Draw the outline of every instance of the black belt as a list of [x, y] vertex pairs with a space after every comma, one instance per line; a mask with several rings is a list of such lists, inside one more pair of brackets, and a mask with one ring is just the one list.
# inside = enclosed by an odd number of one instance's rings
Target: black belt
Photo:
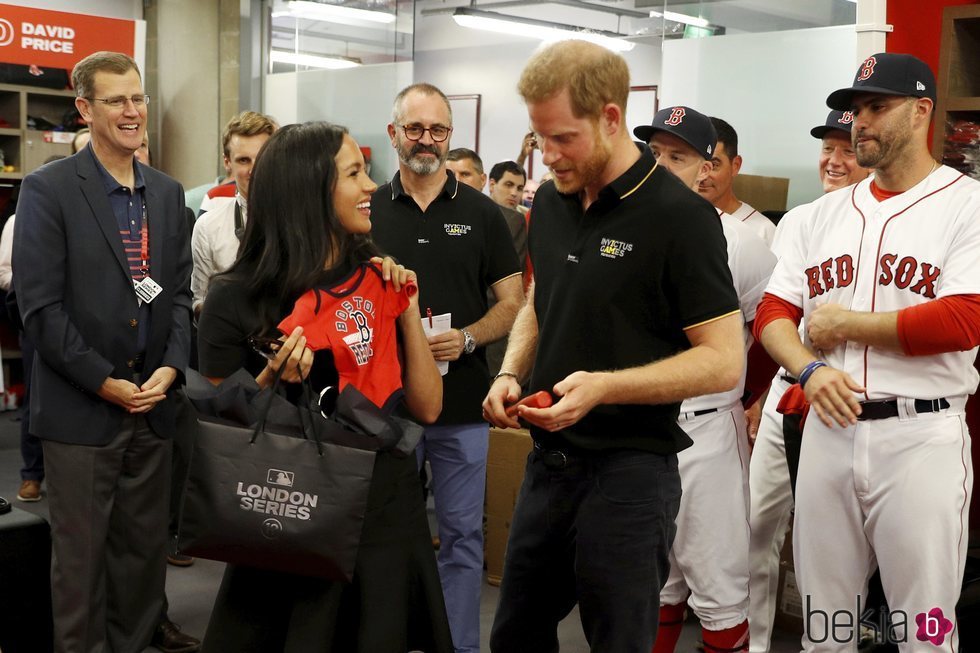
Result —
[[787, 374], [782, 374], [779, 378], [785, 382], [791, 385], [796, 384], [799, 382], [797, 378]]
[[534, 441], [534, 449], [546, 468], [551, 469], [564, 469], [570, 464], [570, 454], [564, 451], [553, 449], [548, 449], [544, 447], [536, 441]]
[[704, 409], [695, 411], [691, 414], [695, 417], [718, 412], [721, 409], [717, 408], [708, 408], [710, 409]]
[[[875, 420], [899, 417], [898, 400], [876, 400], [872, 401], [859, 402], [863, 412], [858, 416], [858, 420]], [[914, 399], [914, 407], [917, 414], [938, 412], [951, 406], [945, 398], [930, 400]]]

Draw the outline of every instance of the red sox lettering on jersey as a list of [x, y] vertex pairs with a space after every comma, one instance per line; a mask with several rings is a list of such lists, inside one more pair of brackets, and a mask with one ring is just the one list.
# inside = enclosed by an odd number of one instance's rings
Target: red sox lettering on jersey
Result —
[[[936, 299], [936, 285], [941, 271], [939, 267], [924, 261], [920, 262], [913, 256], [900, 256], [894, 253], [886, 253], [879, 258], [878, 286], [893, 286], [932, 299]], [[835, 288], [847, 288], [854, 281], [854, 258], [847, 253], [836, 257], [831, 257], [805, 270], [809, 299], [813, 299]]]
[[[980, 221], [975, 217], [980, 209], [980, 184], [947, 167], [940, 167], [910, 190], [879, 202], [870, 191], [871, 178], [849, 188], [831, 192], [812, 203], [798, 230], [789, 233], [767, 291], [803, 308], [805, 319], [819, 305], [832, 302], [852, 311], [888, 313], [951, 295], [980, 293]], [[868, 389], [867, 399], [899, 397], [965, 397], [974, 390], [978, 375], [972, 364], [975, 352], [955, 352], [914, 358], [848, 341], [823, 354], [828, 365], [844, 371]]]

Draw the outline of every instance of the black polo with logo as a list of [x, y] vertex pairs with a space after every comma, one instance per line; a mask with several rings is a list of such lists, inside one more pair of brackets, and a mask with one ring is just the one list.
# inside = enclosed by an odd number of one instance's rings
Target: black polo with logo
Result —
[[[561, 195], [553, 183], [543, 184], [536, 193], [529, 233], [529, 249], [535, 277], [534, 306], [539, 328], [536, 357], [530, 381], [530, 392], [549, 389], [574, 371], [613, 371], [645, 365], [691, 348], [684, 330], [740, 310], [727, 261], [726, 241], [715, 208], [666, 170], [658, 167], [648, 146], [640, 144], [641, 157], [628, 171], [601, 190], [595, 202], [584, 212], [578, 195]], [[533, 436], [547, 446], [568, 446], [585, 449], [630, 448], [672, 454], [692, 444], [677, 422], [679, 403], [657, 405], [599, 405], [574, 426], [554, 434], [532, 427]]]
[[[419, 284], [419, 304], [423, 317], [429, 308], [434, 316], [451, 312], [453, 328], [463, 328], [481, 319], [488, 310], [487, 290], [491, 285], [521, 271], [507, 225], [498, 207], [489, 197], [458, 181], [452, 173], [447, 170], [447, 181], [440, 194], [423, 212], [413, 198], [404, 192], [398, 172], [390, 183], [380, 187], [371, 198], [372, 236], [381, 250], [417, 273]], [[443, 410], [437, 424], [475, 423], [483, 421], [481, 404], [489, 386], [489, 377], [484, 348], [479, 346], [473, 354], [462, 354], [459, 360], [450, 363], [448, 374], [443, 377]]]

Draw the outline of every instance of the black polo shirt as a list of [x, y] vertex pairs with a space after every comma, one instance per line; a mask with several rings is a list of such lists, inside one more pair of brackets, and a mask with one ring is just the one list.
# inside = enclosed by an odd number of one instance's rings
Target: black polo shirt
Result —
[[[628, 171], [601, 190], [595, 202], [584, 213], [579, 195], [561, 195], [553, 183], [543, 184], [536, 193], [529, 235], [529, 249], [535, 276], [535, 308], [539, 329], [536, 356], [530, 382], [530, 391], [549, 389], [574, 371], [609, 371], [641, 366], [673, 355], [691, 347], [683, 330], [740, 310], [727, 261], [726, 242], [718, 216], [712, 206], [666, 170], [656, 166], [651, 150], [640, 144], [641, 157]], [[677, 422], [679, 403], [657, 405], [599, 405], [575, 425], [556, 434], [532, 427], [532, 435], [547, 446], [568, 446], [585, 449], [632, 448], [672, 454], [692, 444]]]
[[[497, 205], [488, 197], [459, 181], [447, 170], [447, 180], [442, 192], [423, 212], [413, 198], [404, 192], [398, 172], [391, 182], [379, 188], [373, 196], [371, 204], [372, 236], [380, 249], [417, 273], [419, 282], [419, 305], [423, 316], [429, 308], [434, 315], [451, 312], [453, 328], [463, 328], [481, 319], [488, 311], [487, 290], [491, 285], [521, 271], [507, 225]], [[479, 347], [472, 355], [462, 354], [459, 360], [450, 363], [448, 374], [443, 379], [443, 410], [437, 424], [475, 423], [483, 421], [481, 404], [490, 384], [484, 347]]]

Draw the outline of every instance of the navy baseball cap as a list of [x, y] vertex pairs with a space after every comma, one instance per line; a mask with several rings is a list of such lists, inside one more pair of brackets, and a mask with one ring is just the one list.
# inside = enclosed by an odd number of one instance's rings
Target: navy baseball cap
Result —
[[925, 62], [911, 55], [891, 53], [878, 53], [867, 58], [858, 69], [851, 87], [835, 91], [828, 96], [827, 104], [830, 108], [843, 111], [850, 110], [853, 96], [859, 93], [867, 93], [926, 98], [936, 101], [936, 83], [934, 74]]
[[657, 112], [651, 125], [645, 125], [636, 127], [633, 132], [636, 137], [648, 144], [655, 132], [662, 131], [673, 135], [683, 140], [693, 147], [697, 153], [707, 160], [711, 160], [718, 139], [716, 130], [708, 117], [695, 110], [685, 106], [676, 106], [663, 109]]
[[809, 131], [814, 138], [821, 139], [830, 131], [841, 131], [850, 134], [853, 122], [853, 115], [851, 111], [846, 111], [832, 110], [828, 115], [825, 124], [814, 127]]

